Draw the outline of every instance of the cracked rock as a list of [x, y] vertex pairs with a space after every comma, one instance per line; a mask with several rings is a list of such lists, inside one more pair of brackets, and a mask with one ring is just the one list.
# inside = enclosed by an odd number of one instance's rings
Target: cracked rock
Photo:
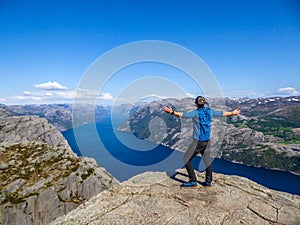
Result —
[[[52, 222], [51, 225], [80, 224], [173, 224], [221, 224], [225, 225], [242, 224], [262, 225], [265, 224], [280, 224], [293, 225], [300, 224], [300, 196], [285, 193], [268, 189], [248, 179], [236, 176], [230, 176], [219, 174], [214, 174], [214, 181], [212, 187], [204, 187], [199, 184], [197, 189], [188, 189], [180, 187], [180, 181], [187, 181], [188, 178], [185, 170], [179, 170], [174, 178], [168, 177], [167, 173], [159, 172], [147, 172], [136, 176], [120, 184], [102, 192], [66, 215]], [[200, 181], [205, 179], [204, 175], [197, 172], [197, 175]]]

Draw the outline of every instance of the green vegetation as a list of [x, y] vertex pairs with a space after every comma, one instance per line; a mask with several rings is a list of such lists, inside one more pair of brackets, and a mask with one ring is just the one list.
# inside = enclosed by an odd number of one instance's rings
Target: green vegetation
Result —
[[10, 202], [12, 204], [19, 204], [26, 201], [25, 200], [25, 199], [17, 195], [13, 194], [11, 195], [6, 195], [6, 202]]
[[82, 201], [86, 200], [82, 197], [76, 194], [77, 195], [73, 195], [73, 193], [71, 193], [70, 199], [63, 199], [59, 194], [57, 195], [60, 202], [71, 202], [76, 204], [80, 204], [84, 202]]
[[[9, 202], [13, 204], [18, 204], [25, 201], [28, 195], [18, 195], [25, 187], [31, 186], [42, 179], [49, 179], [51, 176], [51, 180], [47, 182], [43, 185], [43, 188], [50, 188], [55, 182], [63, 177], [67, 177], [73, 172], [77, 170], [79, 166], [79, 159], [68, 156], [65, 156], [65, 149], [54, 149], [46, 144], [42, 144], [33, 142], [29, 143], [20, 143], [11, 145], [7, 147], [1, 146], [6, 149], [2, 151], [0, 153], [2, 161], [6, 167], [2, 168], [0, 172], [0, 192], [4, 191], [7, 185], [19, 180], [19, 185], [13, 193], [5, 194], [5, 199], [0, 203], [2, 204]], [[86, 177], [90, 176], [93, 172], [92, 169], [87, 171]], [[45, 155], [53, 154], [49, 158], [45, 158]], [[65, 169], [61, 168], [65, 167]]]
[[300, 144], [300, 139], [299, 141], [297, 137], [297, 140], [285, 141], [281, 141], [277, 143], [284, 144]]
[[277, 152], [273, 149], [267, 146], [266, 146], [259, 149], [254, 149], [248, 148], [238, 151], [223, 152], [222, 157], [227, 160], [241, 162], [247, 165], [252, 166], [259, 166], [270, 169], [275, 168], [287, 171], [291, 171], [293, 172], [300, 173], [300, 158], [295, 156], [289, 157], [284, 152], [280, 153]]
[[295, 134], [292, 129], [300, 127], [300, 109], [299, 104], [289, 104], [285, 102], [280, 102], [276, 105], [272, 104], [268, 106], [269, 105], [257, 105], [254, 107], [247, 107], [243, 110], [242, 114], [247, 116], [249, 118], [245, 120], [240, 120], [234, 121], [228, 118], [228, 123], [234, 124], [237, 127], [242, 128], [246, 128], [248, 127], [256, 131], [258, 131], [268, 135], [272, 135], [283, 139], [283, 143], [288, 143], [288, 144], [300, 142], [300, 137]]
[[81, 177], [83, 180], [86, 179], [94, 173], [94, 168], [89, 168], [87, 171], [87, 173], [81, 175]]
[[272, 135], [283, 139], [283, 143], [293, 144], [300, 143], [300, 137], [295, 135], [292, 129], [297, 127], [299, 123], [295, 123], [292, 121], [288, 121], [284, 119], [275, 118], [271, 117], [267, 117], [262, 119], [262, 118], [246, 120], [233, 122], [230, 118], [227, 122], [233, 124], [237, 127], [242, 128], [250, 128], [256, 131], [261, 132], [267, 135]]
[[[292, 171], [300, 174], [300, 158], [297, 156], [287, 156], [285, 152], [280, 153], [266, 145], [252, 144], [252, 146], [238, 146], [244, 144], [239, 144], [233, 148], [241, 150], [237, 151], [231, 150], [223, 153], [223, 157], [228, 160], [241, 162], [247, 165], [254, 166], [260, 166], [266, 168], [275, 168], [287, 171]], [[300, 144], [300, 137], [294, 134], [293, 129], [299, 126], [298, 121], [289, 120], [282, 118], [266, 116], [261, 115], [260, 117], [253, 119], [233, 121], [229, 118], [227, 122], [233, 124], [237, 127], [242, 128], [250, 128], [255, 131], [261, 132], [266, 135], [272, 135], [278, 137], [282, 139], [279, 143], [284, 144]]]
[[31, 196], [37, 196], [40, 194], [36, 193], [32, 193], [22, 196], [17, 195], [19, 194], [14, 193], [12, 194], [7, 194], [6, 197], [5, 201], [1, 203], [3, 204], [9, 202], [12, 204], [19, 204], [26, 201], [27, 198]]

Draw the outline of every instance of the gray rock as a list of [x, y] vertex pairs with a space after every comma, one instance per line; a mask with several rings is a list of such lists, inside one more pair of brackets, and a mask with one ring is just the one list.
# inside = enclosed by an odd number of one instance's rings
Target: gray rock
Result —
[[[51, 221], [75, 208], [100, 192], [119, 183], [118, 181], [102, 168], [98, 166], [95, 160], [83, 157], [71, 157], [63, 153], [69, 150], [58, 149], [62, 154], [53, 154], [53, 157], [47, 157], [48, 153], [57, 151], [57, 149], [45, 144], [33, 142], [26, 143], [7, 145], [6, 150], [0, 153], [0, 160], [8, 159], [14, 156], [16, 162], [21, 162], [20, 166], [16, 168], [12, 165], [3, 168], [0, 175], [0, 188], [1, 192], [0, 213], [2, 224], [47, 224]], [[23, 152], [17, 155], [15, 149], [22, 149]], [[26, 160], [26, 155], [31, 155], [32, 160]], [[36, 156], [40, 159], [38, 164], [34, 159]], [[60, 169], [64, 166], [65, 170]]]
[[0, 117], [0, 142], [9, 143], [19, 143], [29, 141], [33, 141], [42, 143], [46, 143], [51, 146], [55, 147], [68, 149], [71, 150], [67, 142], [63, 137], [61, 133], [57, 131], [53, 125], [49, 124], [47, 120], [40, 118], [36, 116], [13, 116], [9, 117]]
[[8, 117], [14, 115], [8, 111], [4, 108], [2, 107], [5, 106], [0, 104], [0, 117]]
[[7, 224], [11, 225], [16, 224], [28, 225], [35, 224], [47, 224], [60, 216], [64, 215], [100, 192], [119, 183], [116, 179], [109, 174], [105, 169], [98, 166], [95, 160], [83, 157], [78, 157], [71, 149], [67, 142], [60, 133], [50, 124], [44, 119], [34, 116], [12, 116], [8, 115], [0, 117], [0, 167], [1, 171], [0, 176], [0, 224]]
[[[260, 185], [245, 178], [234, 176], [228, 176], [220, 174], [214, 174], [214, 181], [212, 187], [204, 187], [200, 185], [197, 189], [189, 189], [181, 188], [178, 180], [187, 180], [185, 170], [180, 170], [175, 179], [169, 178], [166, 173], [156, 172], [148, 172], [134, 177], [129, 180], [102, 192], [66, 215], [59, 218], [52, 222], [51, 225], [82, 224], [175, 224], [255, 224], [259, 225], [266, 224], [286, 224], [295, 225], [300, 223], [300, 196], [293, 195], [268, 189]], [[197, 173], [200, 181], [204, 179], [203, 174]]]

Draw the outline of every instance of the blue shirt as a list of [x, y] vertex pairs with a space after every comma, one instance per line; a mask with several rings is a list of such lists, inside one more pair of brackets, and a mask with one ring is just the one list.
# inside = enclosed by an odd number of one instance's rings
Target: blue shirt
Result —
[[200, 141], [206, 141], [210, 139], [210, 130], [212, 118], [214, 116], [219, 116], [219, 117], [223, 116], [223, 112], [221, 111], [216, 111], [209, 108], [204, 107], [199, 109], [188, 112], [184, 112], [182, 116], [184, 118], [192, 118], [193, 124], [193, 138]]

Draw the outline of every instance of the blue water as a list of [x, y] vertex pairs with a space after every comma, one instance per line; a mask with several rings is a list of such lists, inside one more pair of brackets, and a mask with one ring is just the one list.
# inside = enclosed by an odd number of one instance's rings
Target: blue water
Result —
[[[131, 141], [132, 137], [131, 133], [115, 131], [111, 123], [110, 117], [106, 117], [96, 123], [97, 134], [93, 133], [93, 128], [96, 124], [86, 124], [70, 130], [63, 132], [63, 136], [67, 139], [74, 152], [80, 155], [91, 157], [95, 159], [99, 165], [103, 167], [120, 181], [124, 181], [137, 174], [147, 171], [166, 171], [170, 174], [179, 168], [183, 168], [183, 152], [175, 151], [167, 147], [160, 145], [151, 150], [145, 151], [131, 149], [125, 145], [118, 139]], [[221, 173], [229, 175], [236, 175], [248, 178], [260, 184], [272, 189], [300, 195], [300, 176], [295, 175], [288, 172], [279, 171], [253, 167], [229, 162], [221, 159], [215, 159], [212, 164], [213, 168], [213, 172]], [[194, 168], [199, 168], [201, 157], [196, 157], [193, 162]], [[140, 145], [152, 147], [153, 143], [145, 141], [140, 141]], [[74, 130], [76, 134], [77, 145], [74, 135]], [[103, 145], [99, 145], [99, 138]]]

